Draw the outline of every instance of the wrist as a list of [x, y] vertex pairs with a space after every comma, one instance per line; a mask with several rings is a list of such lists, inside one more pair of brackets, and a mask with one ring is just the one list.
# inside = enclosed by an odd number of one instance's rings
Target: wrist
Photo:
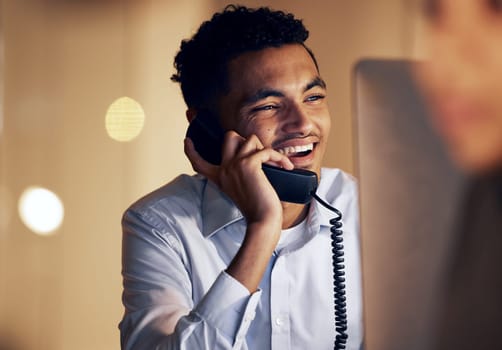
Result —
[[239, 250], [227, 269], [227, 273], [244, 285], [251, 293], [256, 291], [279, 239], [281, 231], [281, 224], [274, 221], [260, 221], [258, 222], [248, 223], [245, 238]]
[[283, 210], [281, 205], [273, 206], [265, 206], [258, 204], [251, 210], [246, 210], [243, 214], [246, 220], [248, 227], [251, 225], [255, 226], [256, 228], [269, 227], [276, 227], [277, 225], [282, 226], [283, 214]]

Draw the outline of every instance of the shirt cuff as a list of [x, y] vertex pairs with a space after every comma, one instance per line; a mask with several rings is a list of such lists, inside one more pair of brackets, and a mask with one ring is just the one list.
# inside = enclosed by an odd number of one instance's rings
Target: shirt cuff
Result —
[[250, 295], [249, 291], [240, 283], [232, 277], [223, 271], [217, 278], [209, 290], [204, 297], [193, 310], [193, 312], [222, 332], [235, 342], [242, 342], [244, 339], [250, 324], [255, 316], [255, 311], [261, 296], [262, 291], [258, 290]]

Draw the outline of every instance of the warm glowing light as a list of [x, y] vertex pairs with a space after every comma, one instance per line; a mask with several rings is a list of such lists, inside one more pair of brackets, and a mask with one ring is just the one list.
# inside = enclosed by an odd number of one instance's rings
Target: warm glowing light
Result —
[[26, 189], [20, 197], [18, 209], [21, 219], [26, 226], [36, 234], [45, 235], [51, 234], [59, 228], [63, 220], [64, 214], [63, 204], [56, 194], [44, 188], [38, 187], [31, 187]]
[[143, 109], [139, 103], [133, 99], [128, 97], [121, 97], [113, 102], [108, 109], [105, 120], [105, 125], [108, 135], [113, 139], [117, 141], [124, 142], [130, 141], [139, 135], [143, 128], [145, 116]]

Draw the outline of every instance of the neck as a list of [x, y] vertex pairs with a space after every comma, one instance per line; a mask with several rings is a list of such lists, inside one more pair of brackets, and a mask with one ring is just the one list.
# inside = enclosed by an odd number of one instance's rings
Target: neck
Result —
[[288, 203], [282, 201], [283, 212], [283, 216], [282, 229], [286, 229], [294, 226], [301, 222], [307, 216], [309, 205]]

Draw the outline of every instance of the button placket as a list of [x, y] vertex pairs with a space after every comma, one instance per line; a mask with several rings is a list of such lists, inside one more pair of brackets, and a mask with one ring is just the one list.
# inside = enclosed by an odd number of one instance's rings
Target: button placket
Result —
[[272, 342], [272, 349], [289, 349], [290, 339], [289, 314], [290, 301], [289, 290], [289, 281], [286, 268], [287, 258], [283, 255], [279, 255], [272, 269], [271, 278], [271, 288], [270, 292], [271, 296], [271, 303], [270, 310], [271, 314]]

